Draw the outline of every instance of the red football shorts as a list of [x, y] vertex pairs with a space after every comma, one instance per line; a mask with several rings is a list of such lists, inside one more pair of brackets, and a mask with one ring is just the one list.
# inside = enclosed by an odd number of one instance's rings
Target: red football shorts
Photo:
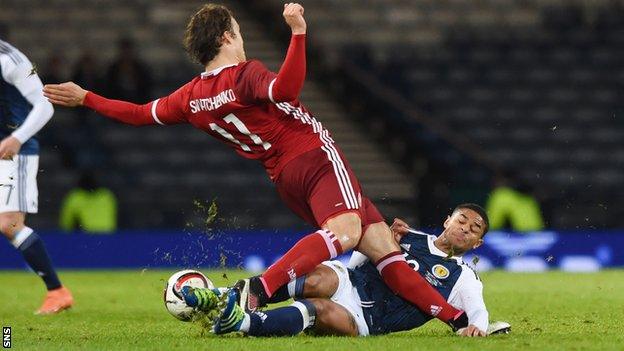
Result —
[[369, 199], [362, 195], [360, 185], [352, 170], [340, 151], [333, 144], [309, 151], [295, 158], [286, 165], [276, 181], [277, 191], [290, 209], [310, 224], [319, 228], [329, 219], [344, 212], [354, 212], [360, 215], [363, 231], [368, 225], [384, 221], [383, 217]]

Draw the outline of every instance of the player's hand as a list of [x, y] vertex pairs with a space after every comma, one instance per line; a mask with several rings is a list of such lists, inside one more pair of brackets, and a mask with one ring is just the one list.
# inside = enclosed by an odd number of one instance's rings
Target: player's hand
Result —
[[22, 144], [18, 139], [12, 136], [5, 137], [0, 143], [0, 158], [4, 160], [11, 159], [17, 154], [18, 154]]
[[300, 4], [296, 3], [285, 3], [284, 6], [283, 16], [286, 22], [289, 26], [291, 28], [292, 34], [306, 34], [306, 23], [303, 16], [304, 12], [304, 8]]
[[468, 327], [458, 330], [457, 333], [459, 336], [472, 337], [485, 337], [486, 333], [474, 325], [469, 325]]
[[44, 95], [51, 103], [62, 106], [69, 107], [74, 107], [83, 105], [87, 90], [82, 89], [80, 86], [72, 82], [66, 82], [61, 84], [46, 84], [44, 87]]
[[395, 218], [393, 223], [390, 228], [391, 228], [393, 234], [396, 241], [399, 242], [403, 236], [407, 234], [409, 231], [410, 227], [407, 223], [402, 220], [398, 218]]

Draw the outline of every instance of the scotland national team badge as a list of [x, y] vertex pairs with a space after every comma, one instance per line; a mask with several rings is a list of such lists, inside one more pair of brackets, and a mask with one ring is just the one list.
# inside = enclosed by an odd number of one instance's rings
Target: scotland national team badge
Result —
[[448, 269], [442, 265], [441, 264], [437, 264], [432, 267], [432, 271], [433, 275], [439, 279], [444, 279], [448, 277], [450, 273]]

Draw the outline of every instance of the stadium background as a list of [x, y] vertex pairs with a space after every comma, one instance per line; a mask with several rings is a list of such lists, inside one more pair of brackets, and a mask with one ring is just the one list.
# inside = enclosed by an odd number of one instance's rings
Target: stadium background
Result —
[[[601, 266], [622, 265], [624, 198], [624, 132], [622, 91], [624, 78], [624, 8], [621, 1], [493, 0], [368, 0], [304, 1], [308, 26], [308, 75], [302, 100], [331, 132], [352, 165], [365, 190], [389, 220], [400, 216], [419, 228], [437, 228], [452, 207], [459, 202], [484, 203], [497, 175], [507, 173], [540, 201], [548, 232], [529, 235], [493, 234], [481, 254], [495, 265], [544, 268], [562, 266], [562, 256], [571, 256], [577, 269], [595, 269]], [[54, 261], [61, 267], [139, 267], [211, 265], [220, 262], [222, 252], [228, 256], [227, 265], [238, 265], [255, 252], [266, 265], [308, 229], [282, 204], [260, 165], [243, 159], [217, 141], [188, 126], [136, 128], [120, 125], [87, 112], [57, 108], [54, 118], [43, 131], [39, 183], [40, 213], [27, 219], [31, 226], [42, 230]], [[152, 77], [145, 97], [133, 97], [141, 103], [165, 95], [203, 70], [189, 62], [180, 43], [186, 20], [203, 1], [81, 1], [57, 0], [1, 0], [0, 20], [11, 28], [11, 41], [32, 59], [45, 83], [73, 79], [83, 56], [87, 52], [85, 87], [106, 92], [107, 68], [116, 55], [120, 38], [130, 38]], [[85, 170], [94, 171], [100, 184], [113, 190], [119, 200], [119, 233], [108, 237], [57, 233], [60, 202]], [[248, 58], [258, 58], [277, 71], [288, 42], [288, 32], [280, 16], [281, 1], [224, 1], [240, 21]], [[8, 244], [0, 246], [2, 268], [23, 267], [20, 259]], [[216, 202], [218, 214], [208, 225], [206, 207]], [[528, 261], [510, 264], [507, 259], [528, 256]]]

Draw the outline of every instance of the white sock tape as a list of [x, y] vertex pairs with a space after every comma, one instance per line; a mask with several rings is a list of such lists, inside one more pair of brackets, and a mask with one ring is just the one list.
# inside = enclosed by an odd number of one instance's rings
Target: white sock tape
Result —
[[11, 242], [12, 244], [15, 248], [19, 248], [24, 241], [34, 232], [33, 229], [32, 229], [28, 227], [24, 227], [21, 231], [17, 233]]
[[311, 325], [310, 316], [307, 308], [303, 303], [296, 301], [290, 306], [296, 307], [301, 312], [303, 319], [303, 331]]

